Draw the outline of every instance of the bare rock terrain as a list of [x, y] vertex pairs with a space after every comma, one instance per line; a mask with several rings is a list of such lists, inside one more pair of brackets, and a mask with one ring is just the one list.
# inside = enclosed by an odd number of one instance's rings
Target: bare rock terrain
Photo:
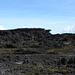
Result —
[[67, 74], [71, 73], [71, 75], [75, 75], [75, 34], [68, 33], [60, 34], [51, 34], [50, 31], [52, 30], [47, 30], [40, 28], [25, 28], [21, 29], [7, 30], [0, 30], [0, 75], [56, 75], [61, 73], [64, 74], [69, 75]]

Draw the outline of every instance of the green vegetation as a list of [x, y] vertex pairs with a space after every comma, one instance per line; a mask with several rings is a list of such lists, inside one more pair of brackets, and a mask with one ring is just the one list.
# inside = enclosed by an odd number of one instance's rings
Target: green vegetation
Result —
[[50, 49], [45, 51], [45, 53], [56, 52], [65, 52], [72, 51], [75, 47], [75, 46], [71, 45], [67, 45], [65, 46], [60, 48], [56, 48]]
[[[70, 72], [74, 72], [75, 70], [71, 68], [68, 68], [64, 67], [60, 68], [55, 66], [43, 65], [44, 66], [39, 65], [33, 66], [35, 65], [29, 65], [23, 66], [25, 65], [21, 66], [23, 65], [18, 66], [20, 65], [16, 66], [18, 68], [29, 69], [23, 74], [26, 75], [41, 75], [46, 74], [59, 73], [65, 74]], [[11, 69], [7, 69], [6, 72], [11, 72], [15, 75], [19, 73], [15, 72]]]
[[[66, 46], [59, 48], [54, 48], [47, 50], [43, 50], [43, 51], [36, 49], [38, 50], [29, 50], [23, 49], [19, 48], [21, 49], [15, 48], [1, 48], [0, 51], [4, 51], [5, 53], [16, 54], [44, 54], [42, 53], [47, 54], [49, 54], [53, 52], [55, 53], [60, 52], [66, 52], [73, 51], [73, 50], [75, 47], [75, 46], [71, 45], [66, 45]], [[14, 51], [14, 49], [15, 49], [15, 50]]]

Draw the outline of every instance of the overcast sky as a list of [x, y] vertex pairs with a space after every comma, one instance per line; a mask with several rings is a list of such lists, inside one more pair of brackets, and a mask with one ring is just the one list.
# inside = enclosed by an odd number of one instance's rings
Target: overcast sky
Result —
[[24, 27], [35, 28], [41, 28], [50, 29], [52, 30], [51, 33], [65, 33], [63, 32], [68, 33], [75, 33], [75, 0], [0, 0], [0, 30], [5, 29], [11, 29], [23, 27], [24, 29]]

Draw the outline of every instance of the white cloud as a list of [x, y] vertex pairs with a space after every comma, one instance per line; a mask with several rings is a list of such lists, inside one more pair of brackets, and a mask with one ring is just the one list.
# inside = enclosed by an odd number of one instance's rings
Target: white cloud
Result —
[[68, 33], [74, 31], [75, 27], [75, 25], [71, 25], [73, 26], [68, 26], [64, 28], [64, 31]]
[[22, 26], [19, 28], [28, 28], [28, 26]]
[[0, 26], [0, 30], [5, 30], [5, 29], [1, 24]]

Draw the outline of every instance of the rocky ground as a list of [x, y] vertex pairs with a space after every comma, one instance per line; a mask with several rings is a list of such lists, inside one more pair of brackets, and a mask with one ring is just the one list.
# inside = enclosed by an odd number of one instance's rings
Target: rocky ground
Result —
[[26, 28], [24, 29], [5, 30], [1, 30], [0, 33], [0, 75], [56, 75], [60, 74], [65, 75], [63, 74], [68, 75], [75, 75], [75, 34], [68, 33], [62, 34], [52, 34], [51, 35], [50, 30], [47, 30], [39, 28]]
[[21, 54], [20, 50], [22, 51], [24, 49], [20, 49], [19, 51], [20, 52], [15, 53], [12, 51], [16, 51], [14, 52], [18, 51], [18, 49], [9, 49], [5, 50], [7, 49], [3, 49], [1, 50], [0, 51], [0, 75], [57, 75], [55, 74], [60, 73], [68, 75], [68, 73], [73, 73], [70, 75], [74, 75], [75, 73], [74, 74], [75, 70], [75, 58], [74, 53], [70, 52], [73, 54], [68, 54], [70, 55], [63, 53], [62, 55], [59, 51], [59, 53], [55, 53], [51, 52], [51, 54], [47, 54], [43, 53], [39, 54], [34, 52], [35, 53], [31, 54], [26, 53], [28, 54], [24, 53], [26, 54]]

